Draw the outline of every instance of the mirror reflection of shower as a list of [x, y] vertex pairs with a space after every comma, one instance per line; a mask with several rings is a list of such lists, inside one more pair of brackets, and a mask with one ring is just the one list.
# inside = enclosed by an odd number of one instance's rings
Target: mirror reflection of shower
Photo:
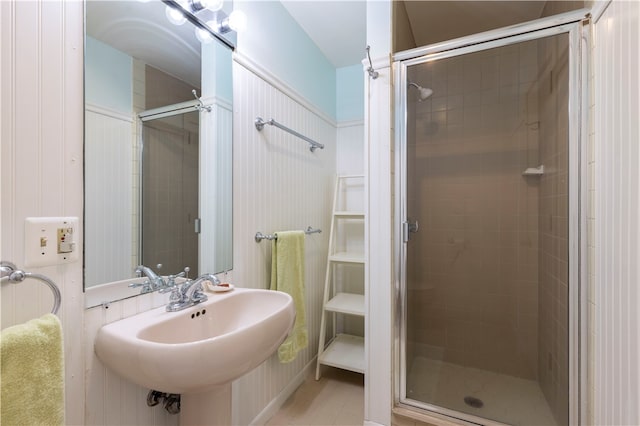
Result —
[[427, 99], [433, 94], [433, 90], [429, 88], [425, 88], [413, 82], [409, 82], [408, 85], [409, 87], [413, 86], [417, 88], [418, 90], [418, 101], [421, 102]]

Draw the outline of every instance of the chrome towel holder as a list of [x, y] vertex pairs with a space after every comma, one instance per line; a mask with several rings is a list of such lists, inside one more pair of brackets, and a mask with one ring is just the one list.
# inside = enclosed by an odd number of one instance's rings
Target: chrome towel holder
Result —
[[317, 148], [324, 149], [324, 145], [309, 138], [303, 135], [298, 132], [287, 127], [276, 121], [272, 118], [268, 121], [264, 121], [261, 117], [257, 117], [254, 121], [255, 126], [258, 131], [262, 131], [266, 124], [274, 126], [279, 128], [297, 137], [302, 139], [310, 144], [309, 150], [313, 153]]
[[[255, 234], [254, 240], [258, 243], [262, 241], [263, 239], [270, 240], [277, 240], [277, 235], [273, 234], [270, 234], [266, 235], [259, 231]], [[317, 233], [321, 233], [323, 231], [320, 229], [315, 229], [310, 226], [309, 225], [305, 231], [304, 229], [304, 233], [308, 235], [311, 234]]]
[[17, 269], [16, 265], [11, 262], [5, 261], [0, 261], [0, 280], [7, 278], [10, 283], [18, 284], [28, 278], [39, 280], [48, 286], [52, 291], [54, 295], [54, 304], [51, 313], [57, 314], [61, 303], [61, 294], [57, 285], [49, 278], [43, 275], [27, 272]]

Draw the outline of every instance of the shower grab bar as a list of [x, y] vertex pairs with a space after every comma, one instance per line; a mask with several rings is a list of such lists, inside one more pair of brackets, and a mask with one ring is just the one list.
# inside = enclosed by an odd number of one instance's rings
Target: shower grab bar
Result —
[[54, 295], [54, 304], [51, 313], [57, 314], [61, 303], [61, 294], [57, 285], [49, 278], [43, 275], [27, 272], [17, 269], [15, 264], [7, 261], [2, 261], [0, 264], [0, 279], [8, 278], [9, 282], [16, 284], [21, 282], [28, 278], [39, 280], [49, 286]]
[[[254, 240], [258, 243], [262, 241], [263, 239], [270, 240], [277, 240], [277, 235], [273, 234], [270, 234], [266, 235], [259, 231], [255, 234]], [[308, 228], [303, 232], [307, 235], [316, 233], [320, 233], [323, 231], [320, 229], [314, 229], [310, 226], [308, 226]]]
[[273, 118], [265, 122], [261, 117], [256, 117], [254, 122], [255, 126], [258, 131], [262, 131], [266, 123], [277, 127], [295, 136], [304, 140], [310, 144], [310, 151], [314, 152], [316, 148], [324, 149], [324, 145], [309, 138], [303, 135], [296, 131], [289, 128], [274, 120]]

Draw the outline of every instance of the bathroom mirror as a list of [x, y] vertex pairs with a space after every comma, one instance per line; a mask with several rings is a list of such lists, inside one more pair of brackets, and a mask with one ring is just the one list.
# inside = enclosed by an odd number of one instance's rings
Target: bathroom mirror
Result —
[[[190, 278], [205, 272], [218, 273], [232, 268], [232, 105], [231, 48], [200, 31], [189, 21], [176, 26], [168, 20], [165, 3], [158, 1], [89, 1], [85, 2], [85, 156], [84, 283], [88, 307], [140, 294], [140, 288], [129, 288], [136, 266], [143, 263], [162, 275], [177, 274], [188, 266]], [[223, 12], [233, 6], [227, 0]]]

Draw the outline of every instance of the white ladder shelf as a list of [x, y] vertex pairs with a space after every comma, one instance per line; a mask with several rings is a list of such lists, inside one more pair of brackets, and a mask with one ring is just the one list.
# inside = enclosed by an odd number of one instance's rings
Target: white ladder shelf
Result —
[[[348, 191], [344, 190], [347, 184], [360, 185], [364, 191], [364, 175], [343, 175], [337, 177], [335, 185], [325, 282], [316, 371], [316, 381], [321, 377], [321, 366], [326, 365], [365, 374], [364, 337], [336, 332], [336, 315], [347, 315], [361, 317], [365, 317], [365, 305], [364, 294], [336, 291], [334, 268], [339, 264], [364, 265], [364, 246], [355, 249], [348, 241], [349, 235], [340, 225], [347, 221], [361, 228], [360, 236], [364, 237], [364, 211], [346, 209]], [[327, 342], [327, 324], [329, 315], [333, 315], [333, 333]], [[338, 248], [338, 237], [342, 238], [342, 247]]]

